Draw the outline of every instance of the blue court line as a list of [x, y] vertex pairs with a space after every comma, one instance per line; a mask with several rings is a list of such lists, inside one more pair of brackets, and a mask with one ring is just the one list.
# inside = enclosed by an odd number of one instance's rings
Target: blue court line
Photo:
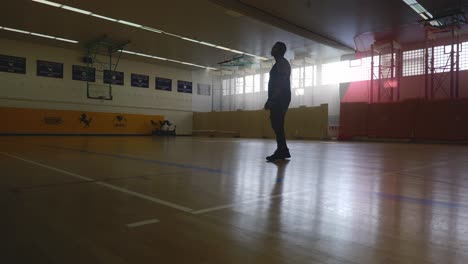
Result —
[[205, 172], [216, 173], [222, 174], [225, 173], [223, 170], [187, 164], [181, 164], [172, 162], [168, 162], [156, 160], [142, 158], [123, 155], [97, 152], [80, 149], [69, 148], [56, 146], [46, 145], [42, 145], [42, 146], [50, 148], [60, 149], [65, 150], [91, 154], [109, 157], [116, 158], [125, 159], [143, 162], [156, 164], [166, 166], [176, 167], [179, 168], [196, 170]]
[[453, 208], [468, 208], [468, 205], [450, 202], [440, 201], [428, 199], [417, 198], [399, 195], [393, 194], [389, 194], [378, 192], [375, 194], [382, 198], [386, 199], [413, 203], [430, 206], [441, 206]]

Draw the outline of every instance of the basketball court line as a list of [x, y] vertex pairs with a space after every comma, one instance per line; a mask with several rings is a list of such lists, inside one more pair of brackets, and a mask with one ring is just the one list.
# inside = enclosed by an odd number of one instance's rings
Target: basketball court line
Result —
[[41, 167], [54, 171], [59, 172], [66, 175], [77, 178], [81, 180], [86, 181], [117, 191], [136, 197], [162, 205], [185, 212], [190, 212], [194, 211], [193, 209], [179, 205], [166, 201], [153, 197], [143, 194], [127, 189], [120, 187], [107, 183], [101, 181], [97, 181], [93, 179], [74, 173], [44, 164], [30, 160], [22, 158], [18, 156], [3, 152], [0, 152], [0, 154], [35, 165]]
[[156, 164], [164, 166], [175, 167], [185, 169], [189, 169], [201, 171], [206, 172], [222, 174], [227, 172], [220, 169], [217, 169], [206, 167], [194, 165], [177, 163], [173, 162], [169, 162], [157, 160], [148, 159], [135, 156], [131, 156], [127, 155], [117, 154], [101, 152], [90, 151], [82, 149], [78, 149], [72, 148], [40, 144], [28, 143], [13, 141], [3, 142], [6, 143], [17, 143], [29, 145], [34, 145], [43, 147], [48, 148], [58, 149], [77, 152], [90, 154], [109, 157], [121, 159], [126, 159], [130, 160], [143, 162]]
[[161, 222], [157, 219], [148, 219], [150, 220], [138, 221], [140, 222], [131, 223], [126, 225], [127, 227], [132, 228], [138, 227], [151, 224], [157, 223]]

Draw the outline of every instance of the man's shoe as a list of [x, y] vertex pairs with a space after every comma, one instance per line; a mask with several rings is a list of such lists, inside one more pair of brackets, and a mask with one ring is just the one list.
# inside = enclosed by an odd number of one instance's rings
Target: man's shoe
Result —
[[289, 150], [280, 151], [276, 150], [271, 156], [266, 157], [266, 160], [270, 162], [272, 162], [278, 160], [283, 160], [287, 158], [291, 158], [291, 156], [289, 152]]

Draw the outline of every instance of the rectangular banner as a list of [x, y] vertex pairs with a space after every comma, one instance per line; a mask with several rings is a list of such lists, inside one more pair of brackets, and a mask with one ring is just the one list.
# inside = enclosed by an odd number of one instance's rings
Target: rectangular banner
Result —
[[178, 90], [176, 91], [183, 93], [192, 93], [192, 82], [182, 81], [179, 80], [178, 83]]
[[200, 95], [210, 96], [211, 94], [211, 85], [207, 84], [202, 84], [198, 83], [197, 88], [197, 94]]
[[0, 55], [0, 72], [7, 72], [12, 73], [25, 74], [26, 72], [26, 58], [10, 56], [6, 55]]
[[157, 90], [172, 91], [172, 80], [170, 79], [156, 77], [156, 88]]
[[51, 62], [49, 61], [37, 60], [37, 76], [47, 77], [56, 78], [63, 78], [63, 63]]
[[95, 82], [95, 68], [85, 67], [86, 66], [73, 65], [72, 68], [72, 79], [75, 80], [80, 81]]
[[104, 83], [107, 84], [120, 85], [124, 85], [124, 73], [122, 72], [114, 71], [104, 70]]
[[131, 77], [131, 86], [135, 87], [144, 88], [149, 88], [149, 76], [145, 75], [133, 74], [132, 72]]

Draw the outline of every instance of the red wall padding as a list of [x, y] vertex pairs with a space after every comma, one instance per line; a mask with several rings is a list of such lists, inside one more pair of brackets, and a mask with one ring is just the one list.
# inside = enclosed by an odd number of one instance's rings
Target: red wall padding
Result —
[[339, 139], [350, 139], [356, 136], [367, 136], [367, 123], [368, 103], [341, 103], [341, 112], [347, 114], [341, 114], [340, 118]]
[[414, 130], [415, 113], [418, 105], [418, 101], [413, 100], [411, 101], [407, 101], [400, 103], [389, 103], [371, 104], [369, 105], [368, 122], [367, 126], [368, 128], [368, 137], [393, 138], [413, 138]]
[[459, 100], [445, 100], [426, 102], [422, 102], [419, 107], [417, 113], [415, 125], [415, 137], [418, 139], [432, 139], [456, 141], [464, 140], [468, 140], [468, 100], [464, 99]]
[[384, 138], [407, 139], [460, 141], [463, 140], [468, 140], [468, 99], [461, 99], [459, 100], [443, 100], [435, 101], [411, 100], [394, 103], [377, 103], [373, 104], [359, 103], [342, 103], [340, 113], [340, 124], [339, 139], [350, 139], [354, 137], [363, 136], [374, 138]]

